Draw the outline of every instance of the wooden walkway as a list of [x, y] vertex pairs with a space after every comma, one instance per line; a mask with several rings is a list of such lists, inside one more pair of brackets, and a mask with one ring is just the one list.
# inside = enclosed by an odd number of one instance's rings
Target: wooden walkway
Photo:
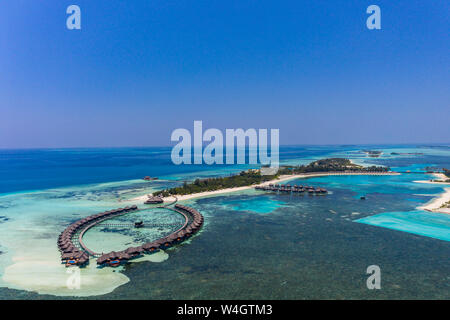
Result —
[[[97, 220], [85, 226], [81, 231], [78, 236], [78, 242], [81, 248], [92, 256], [97, 257], [101, 256], [104, 253], [99, 253], [95, 252], [87, 247], [83, 240], [83, 236], [88, 230], [106, 220], [120, 216], [125, 214], [129, 212], [121, 212], [116, 214], [108, 216], [102, 219]], [[166, 237], [177, 233], [182, 230], [187, 226], [189, 222], [189, 218], [186, 213], [180, 210], [170, 207], [175, 204], [178, 200], [176, 196], [174, 196], [175, 200], [167, 204], [158, 206], [154, 208], [161, 208], [168, 209], [177, 213], [184, 217], [184, 223], [178, 229], [167, 236]], [[123, 224], [117, 223], [119, 224], [105, 224], [104, 227], [134, 227], [134, 224]], [[178, 227], [181, 224], [154, 224], [150, 226], [163, 226], [165, 227], [170, 226], [174, 226]], [[131, 212], [136, 212], [135, 210]]]
[[97, 253], [91, 250], [84, 244], [83, 239], [84, 234], [90, 229], [101, 222], [119, 216], [123, 215], [128, 212], [120, 212], [122, 213], [115, 214], [93, 222], [85, 227], [80, 233], [78, 237], [78, 241], [80, 245], [81, 248], [87, 252], [92, 256], [96, 256], [96, 257], [101, 255], [101, 253]]

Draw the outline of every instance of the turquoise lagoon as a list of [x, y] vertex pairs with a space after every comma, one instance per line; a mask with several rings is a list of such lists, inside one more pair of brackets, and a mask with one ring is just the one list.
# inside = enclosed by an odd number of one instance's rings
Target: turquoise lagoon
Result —
[[[79, 292], [69, 291], [63, 286], [67, 277], [65, 267], [59, 264], [56, 240], [58, 233], [73, 221], [93, 213], [132, 204], [143, 206], [135, 197], [200, 177], [226, 175], [245, 168], [241, 167], [209, 167], [171, 168], [169, 151], [163, 148], [58, 150], [3, 152], [0, 159], [1, 188], [0, 203], [0, 299], [86, 298], [115, 299], [270, 299], [347, 298], [367, 299], [386, 298], [449, 298], [450, 216], [416, 210], [444, 190], [442, 186], [413, 182], [429, 179], [429, 175], [423, 173], [426, 166], [450, 167], [450, 149], [445, 146], [316, 146], [283, 147], [279, 152], [283, 163], [303, 163], [330, 156], [348, 157], [359, 163], [385, 165], [415, 172], [396, 176], [333, 176], [299, 179], [289, 183], [316, 185], [331, 190], [327, 196], [285, 195], [250, 190], [191, 200], [185, 203], [199, 209], [205, 217], [205, 225], [199, 235], [181, 245], [118, 270], [96, 269], [94, 263], [81, 272], [84, 282]], [[148, 208], [138, 213], [117, 218], [112, 222], [130, 224], [137, 220], [170, 225], [137, 230], [99, 225], [86, 234], [85, 242], [98, 251], [117, 250], [157, 238], [170, 232], [182, 219], [166, 210]], [[374, 292], [365, 288], [365, 270], [369, 264], [379, 264], [383, 272], [382, 290]], [[369, 158], [361, 149], [382, 149], [384, 153], [381, 158]], [[159, 176], [160, 180], [146, 182], [138, 178], [144, 175]], [[422, 153], [413, 155], [390, 155], [400, 150], [406, 153]], [[364, 194], [367, 200], [359, 200]]]
[[404, 212], [390, 212], [378, 214], [373, 216], [356, 220], [356, 222], [365, 223], [371, 225], [383, 227], [417, 234], [443, 240], [450, 241], [450, 220], [449, 215], [419, 210]]

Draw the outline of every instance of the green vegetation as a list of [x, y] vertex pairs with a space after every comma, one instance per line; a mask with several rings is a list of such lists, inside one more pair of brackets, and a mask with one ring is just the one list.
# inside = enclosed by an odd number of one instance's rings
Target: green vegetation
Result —
[[276, 175], [261, 175], [260, 170], [254, 170], [242, 171], [240, 174], [227, 177], [223, 177], [202, 179], [197, 179], [191, 183], [186, 182], [181, 186], [154, 192], [153, 195], [156, 196], [183, 195], [238, 187], [253, 185], [276, 179], [281, 175], [290, 175], [306, 173], [321, 172], [337, 172], [343, 171], [354, 172], [387, 172], [390, 168], [373, 166], [371, 167], [364, 167], [359, 165], [353, 164], [350, 160], [341, 158], [332, 158], [315, 161], [307, 165], [293, 166], [284, 166], [280, 167]]
[[297, 174], [319, 172], [326, 172], [355, 171], [362, 172], [360, 171], [369, 172], [386, 172], [390, 170], [388, 167], [374, 166], [369, 167], [365, 167], [358, 165], [352, 163], [349, 159], [337, 158], [330, 158], [328, 159], [318, 160], [311, 163], [307, 165], [293, 166], [282, 166], [278, 172], [280, 175], [293, 174]]
[[161, 196], [165, 197], [171, 195], [182, 195], [210, 191], [218, 190], [237, 187], [247, 186], [260, 183], [278, 178], [278, 175], [263, 175], [257, 170], [241, 171], [240, 174], [227, 177], [223, 177], [202, 179], [197, 179], [192, 183], [189, 184], [185, 182], [182, 186], [163, 190], [153, 193], [154, 196]]
[[439, 208], [450, 208], [450, 201], [448, 202], [447, 202], [440, 206], [442, 207]]
[[444, 175], [449, 178], [450, 178], [450, 170], [445, 168], [443, 170]]

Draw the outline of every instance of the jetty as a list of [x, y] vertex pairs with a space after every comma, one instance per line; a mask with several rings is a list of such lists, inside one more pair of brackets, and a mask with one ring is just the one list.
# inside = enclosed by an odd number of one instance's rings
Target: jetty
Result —
[[288, 185], [276, 184], [270, 184], [266, 186], [257, 186], [256, 185], [255, 190], [267, 191], [283, 193], [305, 193], [305, 192], [309, 194], [326, 194], [329, 192], [324, 188], [316, 187], [305, 185], [292, 185], [286, 184]]

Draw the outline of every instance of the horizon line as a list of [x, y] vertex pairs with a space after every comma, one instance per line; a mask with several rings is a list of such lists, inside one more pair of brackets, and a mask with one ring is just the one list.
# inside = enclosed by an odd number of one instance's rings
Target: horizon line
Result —
[[[421, 146], [437, 146], [450, 147], [450, 142], [413, 142], [399, 143], [391, 142], [389, 143], [333, 143], [329, 144], [325, 143], [321, 144], [280, 144], [279, 147], [287, 147], [310, 146], [374, 146], [378, 146], [382, 145], [391, 146], [408, 146], [412, 145]], [[14, 148], [6, 147], [0, 147], [0, 151], [13, 150], [54, 150], [63, 149], [67, 150], [74, 149], [110, 149], [133, 148], [171, 148], [175, 145], [151, 145], [139, 146], [135, 145], [121, 146], [104, 146], [83, 146], [51, 147], [20, 147]], [[249, 145], [245, 145], [246, 148]], [[202, 146], [209, 145], [206, 144]]]

